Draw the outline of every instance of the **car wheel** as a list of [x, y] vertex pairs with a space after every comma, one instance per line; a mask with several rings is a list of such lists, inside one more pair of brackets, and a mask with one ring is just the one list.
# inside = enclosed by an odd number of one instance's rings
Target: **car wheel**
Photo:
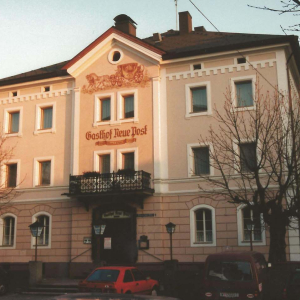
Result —
[[154, 296], [158, 296], [158, 287], [156, 286], [154, 286], [151, 292], [151, 295]]
[[1, 285], [0, 283], [0, 295], [4, 295], [7, 291], [7, 286], [6, 285], [2, 283]]

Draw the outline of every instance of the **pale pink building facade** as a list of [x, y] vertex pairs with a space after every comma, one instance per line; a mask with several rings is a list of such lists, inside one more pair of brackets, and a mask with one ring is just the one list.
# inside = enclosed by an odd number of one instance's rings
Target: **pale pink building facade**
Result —
[[[197, 165], [197, 155], [206, 155], [198, 140], [200, 135], [207, 135], [209, 125], [213, 123], [213, 106], [222, 111], [225, 90], [229, 87], [236, 88], [236, 84], [243, 83], [254, 89], [259, 76], [265, 77], [273, 85], [284, 91], [288, 90], [286, 62], [291, 52], [298, 52], [291, 60], [290, 74], [295, 83], [299, 82], [298, 45], [293, 37], [250, 35], [235, 35], [206, 32], [203, 27], [192, 28], [191, 17], [187, 11], [180, 14], [180, 31], [170, 31], [142, 40], [135, 37], [135, 22], [123, 14], [115, 18], [116, 24], [70, 61], [46, 68], [0, 80], [0, 116], [7, 147], [13, 147], [13, 156], [2, 164], [1, 185], [8, 187], [16, 186], [17, 195], [0, 212], [0, 262], [18, 263], [33, 260], [35, 240], [31, 236], [28, 226], [37, 220], [44, 223], [44, 232], [38, 242], [38, 258], [53, 270], [71, 270], [71, 275], [79, 276], [81, 271], [99, 261], [109, 264], [126, 263], [156, 263], [170, 259], [170, 244], [165, 225], [170, 222], [177, 224], [173, 238], [173, 258], [184, 264], [204, 262], [208, 254], [222, 251], [225, 247], [246, 250], [251, 246], [244, 224], [247, 217], [242, 208], [226, 202], [213, 201], [200, 193], [198, 172], [207, 172], [207, 176], [218, 176], [213, 169]], [[289, 260], [299, 260], [298, 231], [290, 231], [287, 239]], [[269, 231], [262, 229], [253, 239], [254, 249], [268, 255]], [[104, 221], [106, 226], [103, 236], [96, 236], [92, 226]], [[149, 242], [139, 243], [142, 235]], [[264, 84], [263, 93], [271, 89]], [[250, 66], [249, 62], [259, 71], [260, 75]]]

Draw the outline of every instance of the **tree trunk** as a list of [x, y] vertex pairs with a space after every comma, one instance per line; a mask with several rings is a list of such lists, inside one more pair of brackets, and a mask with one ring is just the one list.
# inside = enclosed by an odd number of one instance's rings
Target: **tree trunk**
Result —
[[286, 244], [285, 240], [286, 230], [286, 223], [285, 218], [281, 217], [277, 218], [276, 217], [271, 219], [274, 219], [270, 223], [270, 239], [269, 258], [269, 262], [273, 263], [282, 262], [286, 262]]

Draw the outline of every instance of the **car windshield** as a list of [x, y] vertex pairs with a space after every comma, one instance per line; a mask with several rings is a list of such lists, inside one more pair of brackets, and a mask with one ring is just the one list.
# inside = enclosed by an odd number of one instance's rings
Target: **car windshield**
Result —
[[101, 270], [97, 270], [90, 275], [86, 280], [89, 281], [101, 281], [112, 282], [116, 282], [117, 279], [120, 271], [118, 270], [100, 269]]
[[207, 278], [212, 280], [233, 281], [247, 281], [252, 280], [253, 276], [252, 278], [251, 266], [249, 262], [241, 261], [211, 261], [208, 266], [207, 275], [206, 273]]

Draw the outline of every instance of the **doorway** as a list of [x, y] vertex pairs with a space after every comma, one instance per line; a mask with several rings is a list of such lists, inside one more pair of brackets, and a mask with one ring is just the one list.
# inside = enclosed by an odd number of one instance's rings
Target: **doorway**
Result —
[[126, 205], [115, 205], [113, 206], [105, 206], [94, 209], [93, 216], [93, 224], [104, 221], [106, 225], [106, 227], [103, 235], [97, 236], [93, 235], [93, 257], [95, 261], [100, 261], [104, 262], [108, 265], [117, 265], [132, 264], [136, 262], [137, 258], [136, 231], [136, 209]]

